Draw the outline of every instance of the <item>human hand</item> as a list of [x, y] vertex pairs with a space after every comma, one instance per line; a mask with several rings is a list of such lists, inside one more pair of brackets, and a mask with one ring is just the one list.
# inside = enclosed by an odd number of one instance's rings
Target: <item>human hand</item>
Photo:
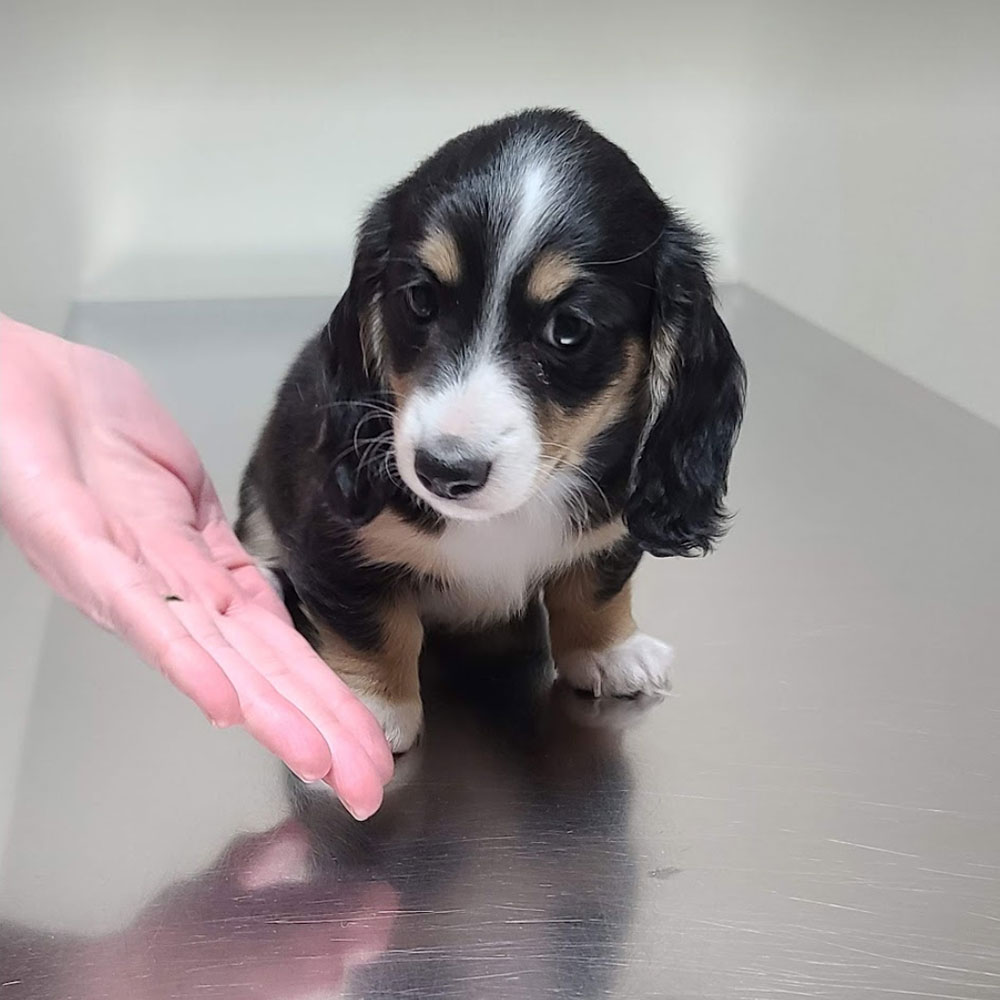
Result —
[[357, 818], [366, 818], [380, 806], [383, 786], [392, 775], [392, 757], [377, 721], [294, 630], [282, 604], [235, 537], [195, 449], [132, 367], [114, 356], [31, 329], [0, 316], [0, 518], [34, 567], [58, 592], [103, 627], [118, 633], [220, 726], [240, 724], [306, 781], [325, 780]]

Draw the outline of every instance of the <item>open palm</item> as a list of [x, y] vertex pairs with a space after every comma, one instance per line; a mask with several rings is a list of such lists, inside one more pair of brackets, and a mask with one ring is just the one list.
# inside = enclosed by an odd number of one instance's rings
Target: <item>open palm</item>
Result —
[[35, 567], [56, 590], [101, 625], [120, 634], [219, 725], [241, 724], [305, 780], [326, 780], [356, 817], [366, 817], [377, 809], [393, 762], [378, 723], [293, 629], [281, 603], [235, 537], [196, 451], [133, 368], [118, 358], [0, 319], [0, 512], [9, 531]]

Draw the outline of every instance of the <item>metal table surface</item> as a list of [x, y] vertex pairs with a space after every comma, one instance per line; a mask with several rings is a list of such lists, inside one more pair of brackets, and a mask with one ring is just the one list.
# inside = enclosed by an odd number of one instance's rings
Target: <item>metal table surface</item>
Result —
[[[425, 674], [429, 722], [422, 744], [402, 761], [381, 813], [359, 826], [325, 796], [297, 797], [279, 766], [241, 732], [220, 732], [120, 644], [56, 601], [10, 621], [29, 587], [7, 552], [4, 648], [17, 654], [23, 697], [0, 705], [0, 731], [18, 734], [0, 877], [0, 1000], [55, 998], [584, 997], [753, 998], [1000, 997], [1000, 531], [1000, 433], [745, 289], [729, 288], [724, 311], [749, 366], [751, 399], [731, 481], [737, 521], [716, 555], [704, 560], [645, 560], [636, 589], [638, 622], [676, 647], [675, 695], [659, 705], [588, 702], [551, 685], [545, 662], [525, 649], [489, 659], [473, 651], [434, 655]], [[70, 335], [115, 350], [140, 366], [199, 446], [225, 498], [233, 499], [240, 469], [286, 362], [331, 304], [314, 300], [87, 305], [75, 311]]]

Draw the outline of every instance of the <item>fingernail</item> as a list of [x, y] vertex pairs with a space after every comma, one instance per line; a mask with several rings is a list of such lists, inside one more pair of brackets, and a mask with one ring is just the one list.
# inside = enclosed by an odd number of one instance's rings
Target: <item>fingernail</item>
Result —
[[325, 774], [320, 775], [314, 772], [304, 773], [291, 768], [288, 769], [305, 784], [315, 784], [323, 781], [326, 776]]
[[362, 822], [368, 819], [374, 813], [370, 811], [366, 812], [362, 810], [357, 810], [346, 802], [342, 802], [347, 810], [353, 817], [357, 821]]
[[330, 772], [325, 770], [323, 774], [319, 774], [315, 771], [298, 771], [293, 767], [286, 763], [285, 766], [290, 771], [304, 784], [309, 785], [315, 785], [322, 781], [325, 781]]

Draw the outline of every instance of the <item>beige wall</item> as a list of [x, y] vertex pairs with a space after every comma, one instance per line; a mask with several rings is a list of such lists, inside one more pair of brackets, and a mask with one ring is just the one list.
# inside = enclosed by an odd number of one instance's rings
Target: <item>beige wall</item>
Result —
[[351, 232], [366, 201], [451, 133], [512, 108], [541, 103], [572, 105], [630, 150], [654, 182], [716, 237], [721, 277], [742, 280], [966, 406], [1000, 424], [998, 309], [989, 280], [1000, 267], [998, 199], [993, 178], [1000, 174], [1000, 85], [994, 56], [1000, 47], [1000, 3], [621, 3], [600, 9], [579, 3], [490, 5], [282, 3], [5, 0], [0, 12], [0, 290], [0, 308], [42, 325], [59, 327], [72, 298], [158, 298], [231, 295], [336, 294], [344, 274]]
[[1000, 297], [995, 293], [1000, 269], [1000, 3], [914, 3], [878, 3], [798, 16], [760, 40], [756, 58], [761, 85], [744, 100], [731, 195], [738, 207], [729, 236], [739, 279], [993, 423], [1000, 424]]

